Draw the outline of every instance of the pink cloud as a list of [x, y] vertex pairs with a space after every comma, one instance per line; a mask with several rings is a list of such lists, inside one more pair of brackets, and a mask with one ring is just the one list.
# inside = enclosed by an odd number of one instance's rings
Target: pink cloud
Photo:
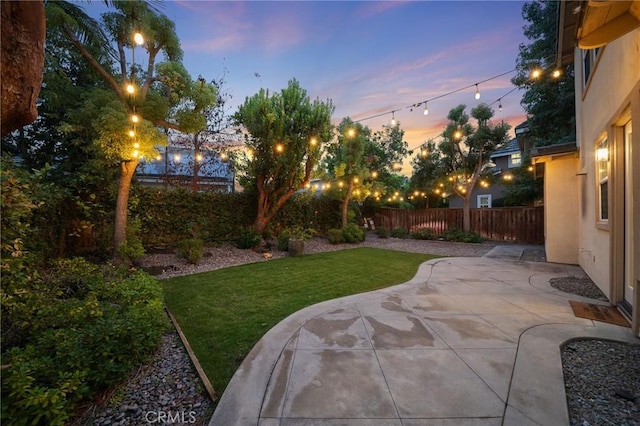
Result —
[[410, 2], [408, 1], [375, 1], [370, 2], [363, 2], [363, 6], [359, 8], [356, 12], [359, 18], [366, 19], [384, 12], [391, 9], [402, 6]]

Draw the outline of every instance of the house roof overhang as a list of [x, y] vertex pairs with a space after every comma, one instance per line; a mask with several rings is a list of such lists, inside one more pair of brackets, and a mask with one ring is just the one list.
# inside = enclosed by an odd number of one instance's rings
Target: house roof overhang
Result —
[[544, 162], [552, 159], [555, 157], [570, 155], [575, 155], [578, 149], [575, 141], [574, 142], [559, 144], [550, 145], [546, 146], [536, 147], [531, 150], [531, 156], [533, 164]]
[[576, 1], [571, 0], [559, 2], [559, 12], [557, 54], [557, 65], [560, 67], [573, 61], [574, 49], [577, 45], [580, 49], [591, 49], [603, 46], [608, 43], [639, 27], [640, 27], [640, 2], [636, 1], [604, 0]]

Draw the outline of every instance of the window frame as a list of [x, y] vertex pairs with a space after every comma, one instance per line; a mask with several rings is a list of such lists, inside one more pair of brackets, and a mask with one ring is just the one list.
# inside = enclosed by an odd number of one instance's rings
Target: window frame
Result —
[[[508, 156], [508, 167], [511, 168], [516, 168], [521, 166], [522, 164], [522, 153], [518, 152], [517, 153], [513, 153]], [[514, 162], [514, 156], [517, 156], [517, 162]]]
[[[479, 194], [478, 196], [477, 194], [476, 204], [477, 208], [492, 208], [492, 195], [490, 194]], [[485, 206], [481, 205], [481, 199], [483, 198], [487, 198], [487, 205]]]
[[[608, 137], [604, 137], [595, 145], [594, 158], [595, 176], [596, 224], [598, 228], [604, 229], [608, 229], [610, 213], [610, 189], [611, 159], [610, 146]], [[602, 158], [606, 154], [606, 159]], [[605, 200], [602, 199], [605, 194]]]

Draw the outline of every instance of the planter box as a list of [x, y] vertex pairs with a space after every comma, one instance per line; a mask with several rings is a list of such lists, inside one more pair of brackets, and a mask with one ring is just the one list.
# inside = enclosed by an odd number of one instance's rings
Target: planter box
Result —
[[288, 244], [288, 251], [290, 256], [302, 256], [304, 253], [304, 240], [300, 239], [289, 239]]

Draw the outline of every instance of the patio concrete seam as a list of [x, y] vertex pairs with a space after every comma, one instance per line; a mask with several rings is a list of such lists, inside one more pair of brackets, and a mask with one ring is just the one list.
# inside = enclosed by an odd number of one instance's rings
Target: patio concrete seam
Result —
[[[382, 374], [386, 388], [393, 403], [394, 409], [396, 413], [398, 419], [400, 419], [402, 424], [402, 418], [395, 398], [391, 390], [387, 376], [381, 364], [378, 356], [378, 352], [373, 343], [373, 339], [371, 334], [365, 325], [364, 329], [366, 333], [370, 343], [378, 366]], [[360, 316], [360, 320], [365, 324], [365, 320], [359, 308], [358, 307], [358, 312]], [[400, 297], [401, 301], [403, 299]]]

